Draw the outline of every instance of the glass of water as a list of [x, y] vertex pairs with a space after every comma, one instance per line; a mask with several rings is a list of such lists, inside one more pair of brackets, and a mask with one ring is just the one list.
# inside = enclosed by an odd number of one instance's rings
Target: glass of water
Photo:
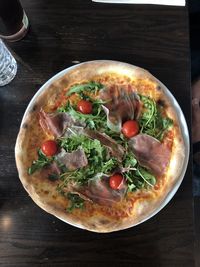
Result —
[[3, 86], [7, 84], [13, 80], [16, 74], [17, 70], [17, 65], [16, 61], [1, 39], [0, 40], [0, 86]]

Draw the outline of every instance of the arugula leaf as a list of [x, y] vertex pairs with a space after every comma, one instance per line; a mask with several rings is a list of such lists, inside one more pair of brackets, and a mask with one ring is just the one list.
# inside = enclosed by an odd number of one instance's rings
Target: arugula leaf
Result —
[[84, 91], [84, 92], [88, 91], [89, 92], [93, 92], [95, 94], [101, 89], [105, 87], [100, 83], [92, 81], [91, 82], [84, 84], [79, 84], [72, 86], [66, 94], [68, 96], [69, 96], [74, 93], [79, 93]]
[[84, 200], [77, 194], [72, 193], [68, 193], [67, 196], [67, 197], [70, 201], [71, 202], [69, 207], [66, 208], [68, 209], [65, 209], [69, 212], [71, 212], [75, 209], [83, 209], [84, 207]]
[[141, 189], [145, 187], [145, 182], [139, 177], [135, 174], [135, 171], [128, 171], [123, 174], [126, 179], [127, 184], [128, 188], [128, 190], [126, 191], [131, 192], [138, 190], [136, 189]]
[[156, 180], [155, 176], [154, 176], [148, 172], [148, 171], [141, 167], [140, 166], [137, 170], [137, 174], [150, 186], [154, 186], [156, 184]]
[[108, 129], [107, 124], [104, 129], [103, 128], [104, 133], [111, 137], [114, 140], [119, 144], [123, 146], [126, 149], [128, 149], [128, 139], [126, 138], [125, 137], [122, 133], [118, 133], [113, 131], [109, 128]]
[[53, 161], [53, 158], [49, 158], [44, 155], [41, 150], [38, 150], [38, 159], [34, 161], [33, 162], [31, 166], [31, 167], [28, 168], [28, 174], [30, 175], [34, 173], [35, 171], [39, 170], [48, 165]]
[[130, 153], [127, 153], [124, 160], [123, 161], [123, 166], [127, 168], [128, 167], [135, 167], [137, 163], [137, 161], [133, 153], [132, 152], [128, 152]]
[[111, 173], [112, 170], [117, 167], [118, 162], [117, 161], [115, 158], [112, 158], [110, 159], [106, 162], [103, 164], [102, 169], [102, 173]]
[[173, 126], [173, 120], [169, 118], [163, 118], [162, 121], [161, 129], [159, 133], [158, 133], [156, 138], [160, 140], [162, 140], [166, 131], [171, 127]]
[[128, 152], [125, 157], [123, 161], [123, 167], [128, 168], [132, 168], [124, 173], [128, 187], [128, 192], [132, 192], [138, 189], [146, 188], [150, 186], [152, 187], [153, 186], [156, 184], [156, 179], [149, 171], [144, 168], [140, 166], [132, 152]]
[[140, 131], [141, 133], [145, 133], [161, 141], [163, 138], [165, 133], [173, 124], [173, 120], [167, 117], [163, 117], [161, 113], [161, 111], [158, 106], [154, 100], [148, 97], [140, 95], [140, 99], [143, 103], [145, 109], [139, 119]]
[[88, 138], [86, 136], [82, 135], [73, 135], [69, 137], [68, 138], [64, 137], [59, 138], [58, 143], [60, 147], [65, 149], [67, 152], [71, 152], [77, 149], [83, 144], [85, 144], [86, 147], [85, 140], [86, 142]]
[[65, 105], [58, 108], [57, 111], [58, 112], [62, 113], [63, 112], [69, 112], [71, 108], [71, 106], [70, 101], [67, 101], [67, 103]]
[[156, 178], [146, 170], [144, 168], [137, 166], [139, 167], [135, 170], [137, 171], [129, 171], [124, 173], [124, 175], [126, 179], [128, 187], [128, 192], [132, 192], [138, 189], [147, 188], [150, 186], [153, 187], [156, 183]]

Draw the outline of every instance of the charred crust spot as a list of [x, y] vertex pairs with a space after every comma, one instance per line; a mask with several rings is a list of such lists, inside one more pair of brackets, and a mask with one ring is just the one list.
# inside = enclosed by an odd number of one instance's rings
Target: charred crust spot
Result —
[[27, 129], [28, 128], [28, 124], [26, 123], [25, 122], [22, 126], [22, 128]]
[[33, 106], [31, 110], [31, 112], [35, 112], [36, 111], [38, 106], [36, 104], [34, 105]]
[[96, 229], [97, 229], [96, 225], [92, 223], [91, 222], [89, 226], [91, 227], [89, 228]]
[[183, 141], [181, 137], [179, 137], [178, 140], [181, 144]]
[[162, 107], [165, 107], [166, 105], [165, 101], [161, 99], [160, 98], [157, 102], [158, 105]]
[[99, 224], [106, 225], [110, 223], [110, 221], [105, 219], [102, 219], [98, 221], [101, 223]]
[[159, 91], [161, 91], [161, 86], [159, 85], [155, 88]]

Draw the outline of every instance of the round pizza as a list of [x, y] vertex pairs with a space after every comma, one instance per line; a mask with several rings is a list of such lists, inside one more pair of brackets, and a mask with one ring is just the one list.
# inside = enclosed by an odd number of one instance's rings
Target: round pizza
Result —
[[176, 101], [166, 87], [147, 71], [129, 64], [113, 61], [100, 60], [83, 63], [72, 67], [60, 73], [56, 77], [49, 80], [38, 92], [29, 105], [22, 121], [15, 148], [16, 161], [20, 179], [24, 187], [32, 198], [40, 207], [64, 221], [77, 227], [97, 232], [110, 232], [125, 229], [140, 223], [157, 213], [169, 200], [175, 192], [180, 184], [186, 168], [188, 155], [187, 127], [182, 113]]

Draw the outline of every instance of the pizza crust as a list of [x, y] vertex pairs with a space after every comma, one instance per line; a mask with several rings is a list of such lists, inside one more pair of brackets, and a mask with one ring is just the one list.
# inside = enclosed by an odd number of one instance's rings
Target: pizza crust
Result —
[[[154, 215], [167, 203], [178, 188], [183, 178], [188, 159], [189, 149], [189, 142], [184, 137], [188, 135], [185, 122], [184, 117], [177, 116], [177, 109], [179, 113], [181, 111], [177, 103], [168, 91], [165, 86], [145, 70], [128, 64], [114, 61], [93, 61], [80, 64], [63, 73], [59, 74], [58, 79], [51, 80], [40, 89], [29, 105], [23, 118], [17, 139], [15, 149], [15, 153], [17, 168], [19, 173], [19, 177], [24, 187], [36, 204], [49, 213], [74, 226], [96, 232], [109, 232], [121, 230], [131, 227], [144, 221]], [[65, 209], [68, 203], [66, 199], [57, 193], [56, 188], [56, 184], [40, 176], [40, 171], [30, 176], [26, 171], [36, 157], [36, 147], [40, 147], [42, 141], [46, 138], [39, 125], [38, 120], [38, 111], [42, 108], [48, 111], [54, 105], [62, 91], [74, 83], [98, 79], [105, 75], [124, 77], [129, 82], [145, 81], [145, 87], [141, 82], [140, 92], [149, 96], [149, 91], [156, 100], [161, 99], [165, 104], [165, 109], [168, 116], [175, 122], [174, 135], [175, 136], [172, 149], [172, 156], [168, 170], [166, 174], [164, 187], [157, 190], [152, 190], [152, 192], [144, 192], [148, 197], [144, 199], [139, 198], [130, 205], [124, 206], [125, 213], [122, 217], [112, 216], [103, 212], [98, 205], [92, 209], [89, 205], [84, 211], [78, 210], [72, 213], [67, 213]], [[116, 204], [115, 210], [121, 204]], [[148, 85], [150, 89], [148, 92]], [[186, 131], [185, 135], [183, 131]]]

